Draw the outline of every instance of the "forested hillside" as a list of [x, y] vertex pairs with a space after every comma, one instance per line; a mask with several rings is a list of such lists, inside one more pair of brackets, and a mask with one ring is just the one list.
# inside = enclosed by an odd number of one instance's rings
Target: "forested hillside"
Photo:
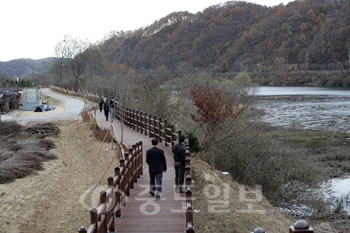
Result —
[[138, 30], [127, 32], [116, 32], [100, 46], [106, 59], [112, 64], [121, 64], [136, 70], [149, 70], [161, 72], [166, 72], [179, 76], [198, 69], [216, 73], [222, 73], [246, 71], [250, 72], [313, 71], [336, 70], [341, 71], [349, 69], [350, 25], [350, 0], [303, 0], [273, 7], [267, 7], [244, 2], [231, 1], [221, 5], [211, 6], [196, 14], [185, 12], [174, 12], [146, 27]]
[[[187, 12], [174, 12], [156, 21], [152, 25], [132, 31], [119, 31], [109, 33], [104, 40], [96, 44], [86, 47], [78, 41], [65, 40], [59, 47], [60, 54], [54, 59], [50, 59], [50, 67], [42, 66], [42, 61], [25, 60], [21, 59], [0, 64], [0, 77], [15, 76], [39, 77], [47, 82], [73, 82], [77, 85], [83, 77], [93, 79], [101, 77], [108, 79], [117, 75], [139, 75], [143, 77], [158, 76], [164, 78], [181, 77], [187, 74], [200, 71], [215, 75], [223, 75], [232, 77], [240, 72], [248, 72], [254, 81], [262, 85], [303, 85], [336, 86], [350, 87], [350, 0], [297, 0], [286, 5], [282, 4], [274, 7], [268, 7], [241, 1], [230, 1], [223, 4], [211, 6], [195, 14]], [[78, 51], [77, 47], [84, 48], [76, 54], [66, 54], [70, 51]], [[35, 74], [43, 71], [47, 73], [41, 76]]]
[[0, 62], [0, 77], [21, 77], [25, 76], [30, 77], [35, 74], [37, 74], [43, 72], [49, 63], [52, 58], [40, 59], [39, 60], [27, 59], [21, 58], [23, 59], [17, 59], [6, 62]]

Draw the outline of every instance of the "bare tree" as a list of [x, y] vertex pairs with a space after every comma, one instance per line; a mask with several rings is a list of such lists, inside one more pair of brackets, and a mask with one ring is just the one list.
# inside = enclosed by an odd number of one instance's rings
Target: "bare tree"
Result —
[[60, 41], [60, 42], [56, 44], [55, 49], [55, 56], [54, 61], [51, 68], [54, 73], [58, 75], [58, 81], [59, 83], [63, 83], [65, 72], [64, 73], [67, 64], [67, 60], [64, 56], [64, 53], [62, 52], [64, 48], [64, 41]]
[[79, 87], [79, 80], [84, 71], [87, 66], [87, 55], [84, 53], [88, 47], [88, 43], [78, 38], [74, 38], [70, 36], [65, 36], [63, 41], [58, 43], [55, 48], [56, 58], [59, 65], [59, 69], [62, 73], [63, 69], [63, 65], [67, 62], [70, 67], [72, 71], [75, 83], [75, 87]]

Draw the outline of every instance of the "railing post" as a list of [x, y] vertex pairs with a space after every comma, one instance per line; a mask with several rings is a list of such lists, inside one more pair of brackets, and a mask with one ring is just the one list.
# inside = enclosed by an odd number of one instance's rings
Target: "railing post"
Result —
[[168, 134], [167, 129], [168, 125], [167, 120], [164, 120], [164, 135], [165, 145], [166, 147], [168, 143], [167, 138]]
[[134, 163], [135, 172], [134, 183], [137, 183], [137, 179], [140, 178], [140, 153], [139, 155], [140, 151], [139, 142], [134, 145], [135, 146], [134, 149], [134, 154], [135, 158], [134, 161], [135, 165]]
[[101, 227], [102, 225], [102, 230], [103, 232], [107, 232], [108, 224], [108, 220], [109, 220], [108, 216], [107, 207], [107, 194], [105, 190], [101, 190], [100, 193], [100, 205], [102, 205], [104, 206], [101, 215], [102, 215], [103, 213], [104, 217]]
[[193, 207], [191, 206], [187, 206], [186, 213], [186, 233], [194, 233], [195, 231], [193, 224]]
[[175, 128], [174, 125], [171, 125], [171, 138], [170, 136], [171, 139], [170, 144], [171, 142], [171, 147], [173, 147], [175, 143], [174, 140], [173, 135], [174, 137], [175, 132]]
[[135, 164], [135, 155], [134, 151], [135, 145], [134, 145], [130, 148], [129, 149], [129, 154], [130, 158], [129, 163], [131, 164], [127, 167], [129, 167], [129, 175], [130, 173], [129, 180], [129, 185], [130, 189], [133, 189], [134, 187], [134, 180]]
[[253, 232], [250, 233], [265, 233], [265, 232], [264, 228], [258, 227], [260, 228], [256, 228]]
[[85, 226], [81, 226], [79, 229], [79, 233], [87, 233], [87, 228]]
[[149, 137], [154, 137], [154, 132], [152, 132], [152, 126], [153, 128], [152, 123], [152, 119], [151, 114], [149, 114], [148, 119], [148, 123], [149, 133]]
[[134, 183], [138, 182], [137, 181], [138, 172], [137, 167], [137, 157], [138, 159], [137, 150], [138, 149], [137, 144], [134, 144], [132, 147], [132, 164], [133, 162], [132, 166], [133, 168], [132, 175], [133, 173], [132, 182], [132, 188], [134, 188]]
[[187, 187], [191, 187], [192, 182], [192, 178], [191, 175], [187, 175], [185, 179], [186, 188]]
[[314, 231], [305, 220], [297, 220], [294, 224], [293, 226], [290, 226], [289, 231], [289, 233], [313, 233]]
[[[110, 195], [114, 195], [113, 196], [109, 198], [113, 198], [112, 201], [112, 206], [108, 207], [109, 209], [108, 214], [108, 219], [112, 218], [112, 224], [114, 227], [115, 221], [115, 215], [114, 211], [118, 204], [117, 193], [116, 195], [114, 184], [114, 180], [113, 176], [109, 176], [107, 179], [108, 187], [112, 189], [112, 194]], [[114, 228], [109, 228], [110, 232], [114, 232]], [[107, 224], [109, 222], [108, 220]]]
[[159, 117], [158, 122], [158, 134], [160, 144], [162, 141], [162, 135], [163, 137], [162, 132], [162, 118]]
[[138, 154], [139, 158], [139, 169], [140, 167], [139, 178], [142, 174], [143, 176], [143, 144], [141, 140], [139, 143], [139, 156]]
[[192, 188], [190, 187], [186, 187], [185, 191], [186, 199], [186, 203], [190, 204], [192, 207]]
[[124, 120], [123, 118], [124, 122], [124, 126], [125, 124], [128, 128], [129, 126], [129, 113], [128, 108], [124, 107]]
[[120, 167], [122, 168], [121, 175], [122, 180], [120, 182], [120, 186], [119, 186], [122, 192], [126, 194], [128, 197], [129, 193], [128, 195], [126, 184], [127, 184], [127, 167], [125, 166], [126, 164], [126, 159], [124, 159], [128, 157], [128, 153], [127, 152], [124, 154], [124, 158], [121, 158], [120, 161]]
[[113, 178], [113, 176], [109, 176], [107, 179], [108, 186], [112, 188], [114, 187]]
[[140, 128], [140, 133], [143, 134], [144, 129], [144, 125], [143, 114], [141, 110], [139, 114]]
[[132, 161], [130, 161], [130, 154], [127, 152], [126, 151], [124, 155], [125, 161], [125, 170], [124, 174], [126, 187], [125, 192], [126, 195], [129, 196], [130, 196], [130, 179], [132, 171], [130, 170], [132, 169], [131, 164]]
[[119, 176], [120, 172], [120, 167], [116, 166], [114, 169], [115, 176]]
[[96, 207], [92, 207], [90, 210], [90, 223], [92, 224], [96, 224], [96, 228], [98, 224], [97, 223], [98, 219], [97, 218], [97, 209]]
[[125, 120], [126, 126], [131, 128], [132, 127], [131, 122], [131, 113], [129, 108], [126, 108]]
[[177, 137], [177, 141], [179, 141], [180, 136], [182, 135], [182, 131], [180, 130], [179, 129]]
[[146, 112], [145, 114], [144, 112], [144, 118], [143, 116], [144, 122], [144, 133], [147, 137], [148, 132], [147, 134], [148, 129], [147, 116]]
[[121, 217], [121, 206], [120, 201], [121, 201], [120, 184], [120, 166], [119, 168], [118, 166], [114, 168], [115, 176], [117, 176], [116, 182], [115, 186], [119, 188], [118, 189], [115, 193], [115, 206], [117, 207], [115, 213], [115, 217]]
[[[120, 161], [120, 167], [124, 169], [125, 169], [125, 158], [121, 158]], [[125, 154], [124, 153], [124, 155], [125, 155]]]
[[191, 169], [190, 165], [186, 165], [185, 168], [185, 176], [190, 175], [191, 175]]
[[156, 120], [156, 116], [154, 116], [153, 119], [153, 137], [156, 137], [157, 135], [157, 125], [156, 122], [157, 124]]
[[132, 129], [135, 130], [136, 128], [137, 121], [136, 118], [136, 111], [134, 110], [132, 110]]
[[139, 131], [140, 133], [140, 124], [141, 126], [140, 121], [140, 115], [139, 111], [136, 111], [136, 122], [137, 128], [136, 128], [138, 133]]
[[189, 156], [188, 158], [186, 154], [185, 162], [185, 166], [190, 166], [190, 159]]

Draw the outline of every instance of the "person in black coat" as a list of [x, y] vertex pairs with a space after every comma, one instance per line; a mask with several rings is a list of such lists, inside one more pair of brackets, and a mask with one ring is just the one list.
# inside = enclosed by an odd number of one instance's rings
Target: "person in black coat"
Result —
[[104, 113], [106, 121], [108, 121], [109, 112], [110, 108], [109, 105], [109, 101], [107, 98], [103, 105], [104, 107]]
[[176, 187], [175, 188], [175, 192], [180, 193], [184, 193], [184, 191], [182, 187], [184, 183], [185, 164], [186, 154], [186, 150], [184, 144], [185, 138], [184, 134], [179, 136], [179, 141], [172, 149], [174, 159], [175, 179], [175, 183]]
[[115, 109], [114, 102], [111, 98], [109, 101], [110, 115], [111, 122], [113, 122], [115, 118]]
[[102, 111], [102, 109], [104, 101], [103, 97], [100, 95], [99, 95], [97, 99], [97, 100], [99, 107], [101, 113]]
[[146, 161], [149, 167], [150, 181], [150, 191], [149, 193], [153, 196], [155, 195], [156, 200], [159, 200], [162, 192], [162, 180], [163, 172], [166, 172], [167, 168], [167, 165], [165, 156], [164, 151], [157, 146], [158, 144], [158, 140], [157, 138], [153, 138], [151, 142], [152, 142], [152, 148], [148, 149], [146, 152]]

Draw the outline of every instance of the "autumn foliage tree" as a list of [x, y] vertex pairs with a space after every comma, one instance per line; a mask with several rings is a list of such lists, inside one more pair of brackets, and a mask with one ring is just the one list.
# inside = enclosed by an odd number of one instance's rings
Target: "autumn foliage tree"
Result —
[[[204, 134], [201, 144], [203, 150], [210, 150], [215, 143], [227, 135], [225, 132], [227, 131], [225, 127], [227, 123], [238, 118], [240, 116], [247, 110], [250, 104], [247, 98], [242, 98], [245, 92], [239, 91], [233, 86], [234, 82], [225, 80], [225, 82], [219, 81], [214, 81], [206, 82], [195, 85], [191, 88], [191, 94], [193, 103], [196, 108], [196, 112], [191, 115], [192, 119], [202, 130]], [[214, 167], [215, 161], [215, 153], [211, 153], [211, 162]]]

